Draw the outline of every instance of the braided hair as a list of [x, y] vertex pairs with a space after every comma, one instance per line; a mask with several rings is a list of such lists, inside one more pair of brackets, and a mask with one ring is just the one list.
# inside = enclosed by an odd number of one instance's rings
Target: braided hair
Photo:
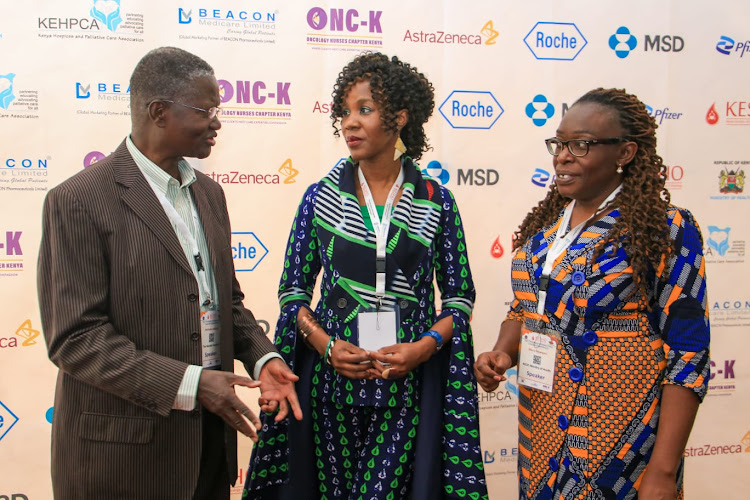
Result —
[[[612, 243], [614, 252], [622, 245], [628, 255], [632, 268], [636, 288], [632, 290], [631, 296], [640, 291], [643, 297], [648, 297], [648, 274], [660, 268], [673, 251], [673, 242], [667, 233], [666, 212], [671, 200], [670, 194], [665, 186], [667, 171], [662, 159], [656, 152], [656, 121], [648, 112], [645, 105], [635, 96], [620, 89], [598, 89], [589, 91], [573, 104], [593, 103], [611, 109], [623, 130], [623, 136], [637, 144], [638, 149], [631, 162], [623, 166], [622, 188], [613, 202], [621, 214], [612, 227], [607, 238], [598, 243], [594, 252], [595, 259], [602, 255], [607, 244]], [[528, 213], [519, 228], [514, 234], [513, 249], [519, 248], [541, 229], [550, 225], [556, 221], [560, 212], [569, 201], [558, 192], [557, 186], [553, 183], [544, 199]]]
[[379, 107], [384, 130], [397, 132], [397, 112], [403, 109], [408, 110], [408, 120], [400, 133], [407, 150], [406, 154], [416, 161], [421, 157], [422, 153], [430, 149], [423, 127], [434, 110], [434, 88], [424, 75], [407, 63], [400, 61], [395, 55], [391, 58], [381, 53], [363, 53], [347, 64], [338, 75], [332, 94], [333, 102], [331, 117], [335, 137], [340, 137], [339, 125], [343, 115], [344, 99], [353, 86], [362, 81], [369, 81], [373, 99]]

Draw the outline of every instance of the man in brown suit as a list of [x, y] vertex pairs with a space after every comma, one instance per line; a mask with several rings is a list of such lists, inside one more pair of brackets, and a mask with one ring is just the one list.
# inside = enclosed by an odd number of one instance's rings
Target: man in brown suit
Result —
[[[279, 421], [292, 411], [297, 419], [302, 417], [294, 390], [296, 377], [280, 358], [249, 310], [242, 305], [243, 295], [234, 274], [229, 220], [224, 193], [218, 184], [190, 167], [183, 157], [206, 158], [210, 153], [221, 125], [218, 117], [219, 89], [212, 68], [200, 58], [175, 47], [152, 50], [138, 63], [130, 80], [132, 132], [111, 156], [79, 173], [49, 192], [44, 205], [43, 233], [38, 266], [39, 303], [50, 358], [59, 368], [52, 433], [52, 480], [56, 499], [226, 499], [236, 476], [236, 431], [242, 432], [256, 441], [259, 421], [234, 393], [234, 386], [260, 387], [264, 410], [279, 410]], [[242, 361], [257, 381], [233, 374], [234, 358]]]

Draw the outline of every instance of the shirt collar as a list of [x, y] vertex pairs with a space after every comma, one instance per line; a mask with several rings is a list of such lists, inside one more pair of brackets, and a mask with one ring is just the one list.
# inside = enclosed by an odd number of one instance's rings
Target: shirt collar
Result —
[[[139, 169], [149, 181], [155, 185], [161, 191], [166, 193], [168, 188], [169, 182], [173, 178], [143, 154], [135, 145], [129, 135], [126, 139], [126, 145], [130, 153]], [[178, 163], [178, 169], [182, 182], [179, 188], [186, 188], [196, 181], [196, 176], [194, 170], [184, 158], [181, 158]]]

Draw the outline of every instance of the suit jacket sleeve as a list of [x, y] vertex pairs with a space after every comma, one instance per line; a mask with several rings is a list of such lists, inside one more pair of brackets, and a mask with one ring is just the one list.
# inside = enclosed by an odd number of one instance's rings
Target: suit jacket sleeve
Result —
[[110, 297], [109, 268], [112, 257], [103, 235], [84, 205], [72, 192], [61, 186], [49, 192], [43, 209], [43, 233], [38, 264], [38, 290], [42, 321], [49, 357], [65, 374], [165, 416], [170, 412], [187, 364], [146, 350], [139, 350], [131, 339], [113, 326], [110, 316]]

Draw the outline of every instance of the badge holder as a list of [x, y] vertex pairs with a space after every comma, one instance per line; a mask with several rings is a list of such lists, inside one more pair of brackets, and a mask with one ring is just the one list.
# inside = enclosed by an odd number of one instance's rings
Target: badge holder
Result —
[[377, 351], [381, 348], [399, 343], [398, 334], [400, 323], [400, 316], [398, 308], [393, 308], [381, 306], [380, 307], [368, 308], [360, 311], [357, 315], [357, 321], [359, 340], [358, 345], [363, 349], [370, 351]]
[[220, 329], [219, 312], [215, 309], [210, 309], [201, 312], [200, 321], [201, 327], [202, 349], [202, 366], [205, 368], [212, 368], [220, 366], [221, 362], [220, 349]]
[[521, 344], [519, 356], [517, 381], [520, 385], [550, 393], [553, 393], [556, 368], [557, 351], [560, 344], [560, 336], [558, 332], [554, 331], [541, 321], [537, 321], [536, 329], [529, 329], [524, 326], [521, 337]]

